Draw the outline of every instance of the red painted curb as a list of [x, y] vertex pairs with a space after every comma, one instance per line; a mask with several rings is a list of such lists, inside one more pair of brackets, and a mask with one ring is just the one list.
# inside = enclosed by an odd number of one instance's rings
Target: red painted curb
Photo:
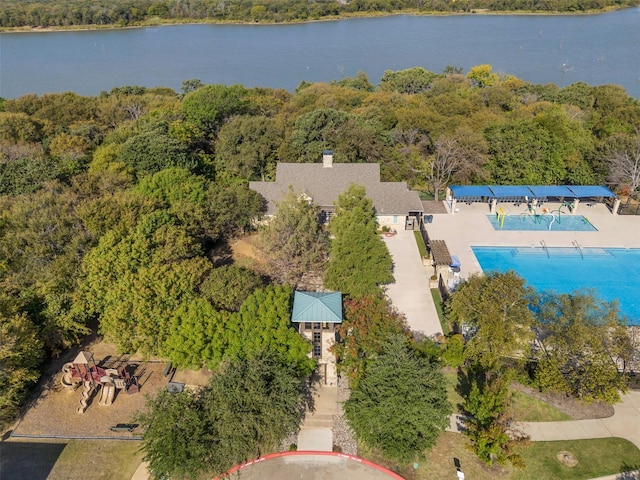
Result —
[[231, 469], [222, 477], [215, 477], [215, 480], [220, 480], [246, 467], [268, 460], [275, 458], [287, 456], [327, 456], [338, 457], [357, 462], [374, 468], [384, 473], [397, 480], [405, 480], [403, 477], [383, 467], [368, 460], [352, 455], [336, 452], [314, 451], [288, 451], [269, 454], [251, 461], [242, 464]]

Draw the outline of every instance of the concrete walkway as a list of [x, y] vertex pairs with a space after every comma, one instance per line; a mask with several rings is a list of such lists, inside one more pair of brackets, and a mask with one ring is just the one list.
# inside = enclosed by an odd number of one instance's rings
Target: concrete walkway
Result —
[[[614, 415], [608, 418], [571, 421], [545, 422], [520, 422], [513, 425], [528, 435], [532, 441], [551, 441], [574, 440], [616, 437], [628, 440], [640, 449], [640, 392], [631, 391], [621, 397], [621, 402], [614, 405]], [[640, 480], [640, 471], [634, 471], [605, 476], [594, 480]], [[450, 416], [450, 425], [446, 431], [460, 433], [464, 425], [464, 419], [462, 415], [455, 414]]]
[[322, 451], [331, 452], [333, 449], [333, 434], [332, 430], [333, 426], [334, 416], [338, 414], [338, 391], [337, 387], [318, 385], [317, 389], [314, 393], [314, 412], [307, 411], [303, 424], [298, 435], [298, 440], [297, 447], [298, 451]]
[[388, 285], [386, 291], [393, 305], [406, 316], [407, 323], [412, 331], [420, 333], [430, 337], [443, 333], [429, 286], [429, 273], [427, 267], [423, 266], [413, 231], [403, 231], [392, 237], [383, 237], [394, 263], [394, 273], [395, 283]]
[[622, 401], [614, 406], [614, 416], [607, 418], [572, 421], [550, 422], [524, 422], [515, 425], [529, 435], [533, 441], [547, 441], [618, 437], [629, 440], [640, 449], [640, 392], [632, 391], [622, 396]]

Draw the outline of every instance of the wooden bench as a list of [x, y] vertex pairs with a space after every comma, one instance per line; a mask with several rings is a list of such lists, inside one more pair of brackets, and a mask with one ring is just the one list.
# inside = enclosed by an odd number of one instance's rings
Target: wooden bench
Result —
[[110, 428], [111, 431], [115, 432], [126, 431], [131, 432], [138, 426], [135, 424], [121, 424], [123, 423], [112, 426]]

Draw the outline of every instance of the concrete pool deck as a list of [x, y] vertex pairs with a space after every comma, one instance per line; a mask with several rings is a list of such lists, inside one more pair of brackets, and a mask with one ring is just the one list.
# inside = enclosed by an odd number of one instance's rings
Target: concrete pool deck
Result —
[[[445, 240], [450, 254], [458, 256], [462, 265], [461, 278], [465, 278], [474, 273], [480, 273], [482, 270], [471, 248], [473, 246], [496, 246], [541, 247], [542, 240], [549, 247], [574, 247], [573, 242], [577, 241], [581, 247], [628, 248], [640, 248], [640, 216], [613, 215], [603, 203], [591, 207], [581, 204], [577, 214], [586, 217], [599, 231], [535, 231], [495, 230], [486, 217], [490, 214], [488, 204], [470, 204], [457, 204], [458, 213], [434, 215], [433, 222], [425, 226], [430, 239], [435, 240]], [[506, 215], [519, 215], [525, 212], [526, 205], [501, 204], [497, 207], [503, 209]], [[548, 203], [544, 205], [552, 210], [557, 210], [561, 204]]]

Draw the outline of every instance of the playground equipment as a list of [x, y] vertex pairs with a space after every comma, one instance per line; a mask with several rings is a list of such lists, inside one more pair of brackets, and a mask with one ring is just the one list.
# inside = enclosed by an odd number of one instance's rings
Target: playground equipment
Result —
[[130, 394], [136, 393], [140, 390], [136, 376], [131, 376], [125, 367], [105, 369], [97, 366], [90, 352], [81, 351], [72, 362], [65, 364], [62, 369], [61, 385], [66, 388], [76, 388], [82, 383], [82, 396], [77, 413], [84, 413], [88, 407], [88, 403], [97, 388], [102, 388], [98, 404], [104, 406], [110, 406], [114, 399], [116, 390], [123, 390]]
[[497, 211], [497, 219], [500, 224], [501, 228], [503, 228], [506, 214], [504, 210], [501, 208], [500, 207]]

